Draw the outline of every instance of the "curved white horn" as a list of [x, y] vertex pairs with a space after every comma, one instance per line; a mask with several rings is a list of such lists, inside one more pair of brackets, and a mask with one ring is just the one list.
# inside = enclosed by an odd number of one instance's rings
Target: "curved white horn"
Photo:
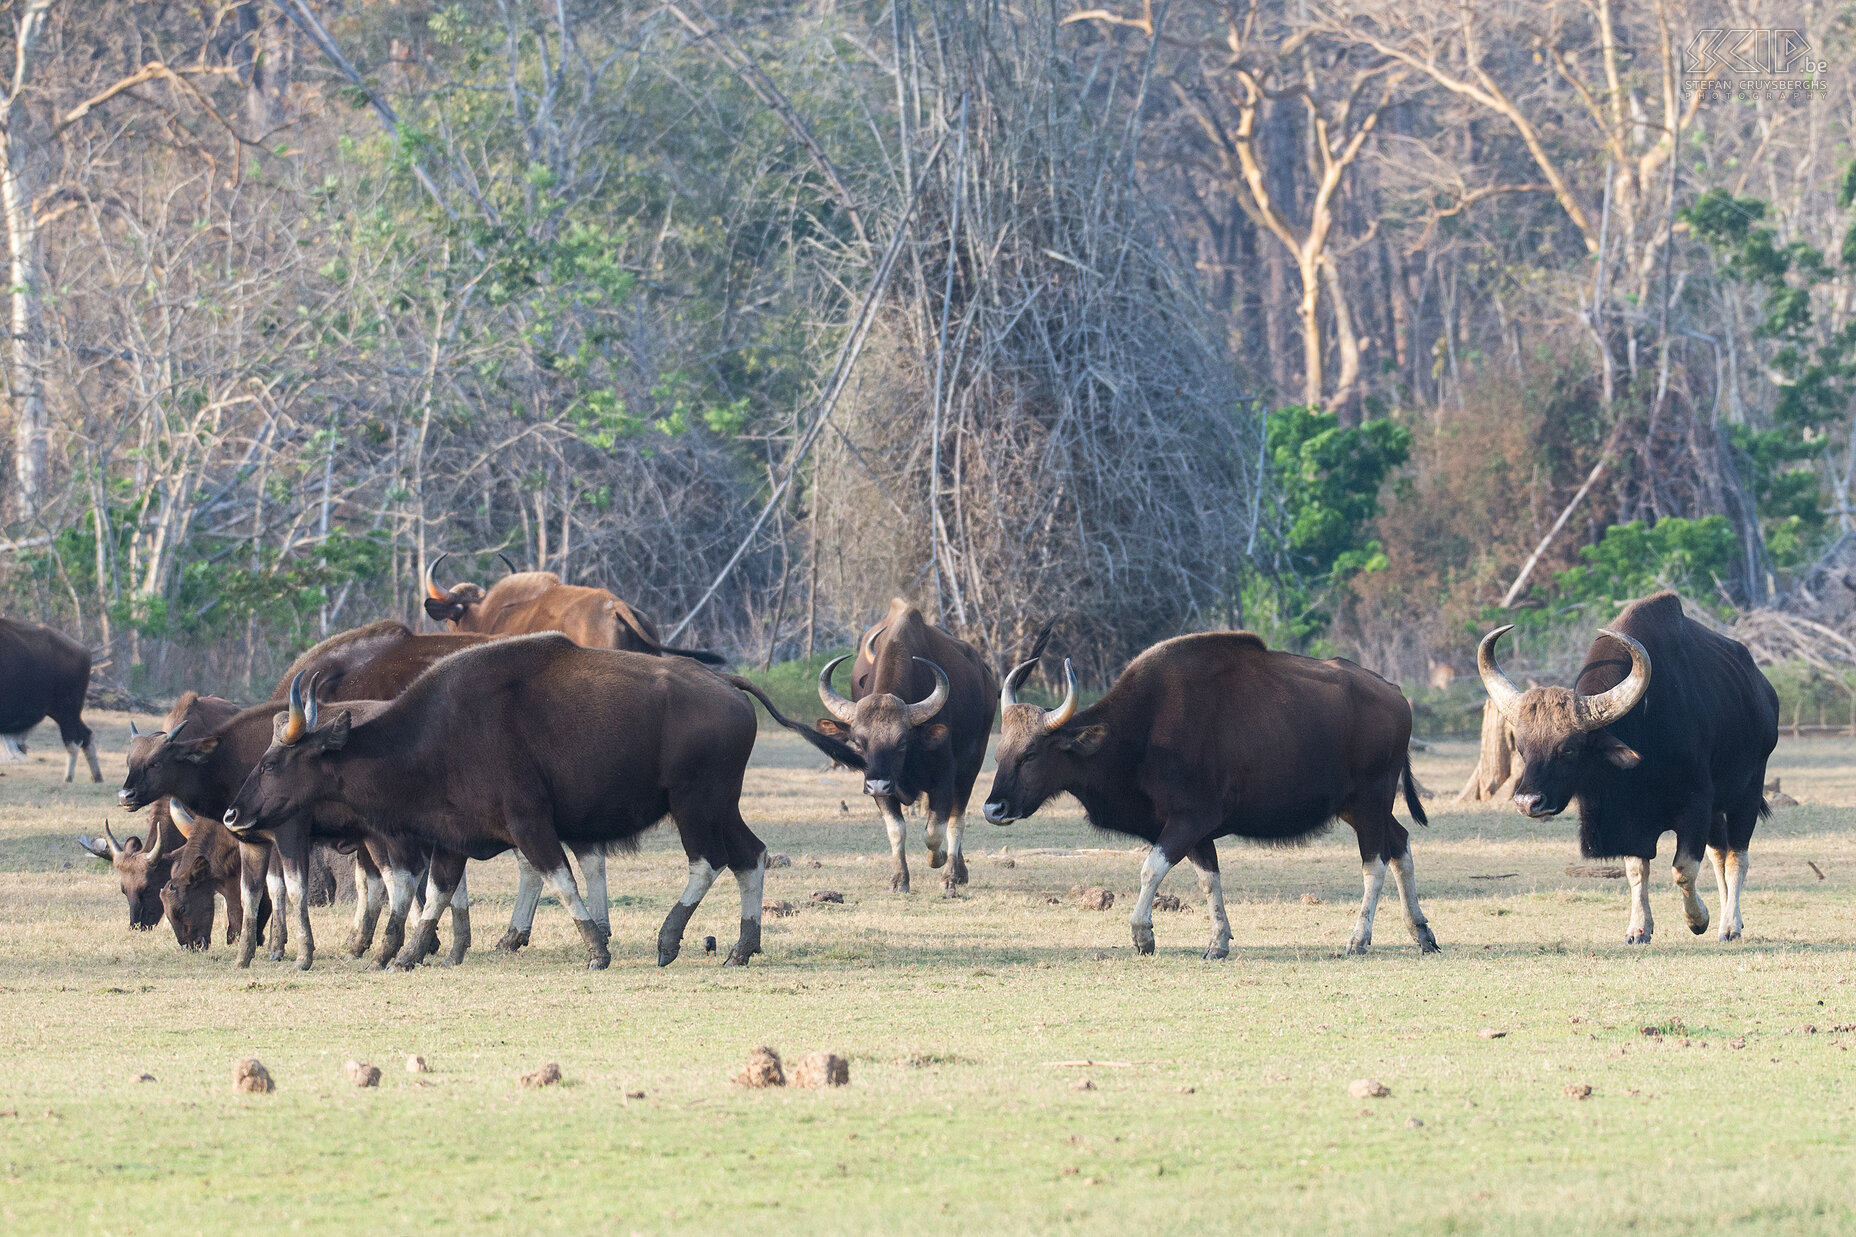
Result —
[[818, 693], [822, 704], [835, 719], [847, 725], [853, 724], [855, 717], [855, 705], [833, 689], [830, 681], [835, 668], [842, 662], [849, 659], [849, 655], [841, 655], [827, 663], [821, 671], [818, 682]]
[[933, 718], [945, 704], [950, 692], [950, 682], [944, 670], [931, 660], [915, 656], [914, 660], [928, 666], [937, 677], [937, 685], [925, 699], [908, 705], [907, 722], [911, 727], [925, 724]]
[[149, 849], [145, 852], [147, 861], [152, 864], [158, 860], [163, 852], [165, 841], [165, 835], [161, 830], [158, 821], [151, 820], [149, 834], [152, 844]]
[[1037, 665], [1038, 659], [1034, 658], [1016, 665], [1001, 683], [1000, 706], [1001, 712], [1018, 703], [1015, 694], [1016, 688], [1021, 686], [1030, 669]]
[[277, 739], [282, 745], [292, 745], [299, 742], [308, 729], [307, 719], [304, 709], [302, 686], [304, 672], [300, 671], [293, 679], [289, 690], [288, 709], [288, 719], [283, 731]]
[[1587, 731], [1599, 729], [1622, 718], [1639, 702], [1649, 686], [1652, 667], [1647, 650], [1634, 638], [1614, 630], [1600, 629], [1598, 634], [1609, 637], [1625, 645], [1632, 658], [1632, 669], [1625, 679], [1603, 693], [1589, 696], [1575, 694], [1575, 710], [1580, 729]]
[[129, 720], [129, 731], [132, 738], [140, 737], [140, 733], [133, 719]]
[[880, 624], [871, 630], [863, 642], [862, 649], [865, 659], [874, 663], [876, 655], [874, 646], [877, 639], [886, 629], [887, 624]]
[[106, 818], [104, 829], [105, 836], [112, 861], [118, 859], [123, 853], [124, 848], [115, 837]]
[[1512, 722], [1515, 711], [1524, 693], [1516, 687], [1501, 669], [1495, 657], [1495, 646], [1504, 635], [1513, 629], [1513, 625], [1505, 625], [1488, 633], [1480, 642], [1477, 655], [1479, 675], [1488, 695], [1504, 718]]
[[1057, 709], [1046, 712], [1043, 721], [1044, 729], [1048, 732], [1054, 732], [1070, 721], [1076, 713], [1078, 706], [1078, 684], [1070, 659], [1066, 658], [1064, 665], [1066, 685], [1065, 697]]
[[424, 582], [429, 599], [443, 602], [451, 601], [450, 595], [438, 587], [435, 582], [435, 569], [449, 554], [441, 552], [437, 558], [428, 563]]

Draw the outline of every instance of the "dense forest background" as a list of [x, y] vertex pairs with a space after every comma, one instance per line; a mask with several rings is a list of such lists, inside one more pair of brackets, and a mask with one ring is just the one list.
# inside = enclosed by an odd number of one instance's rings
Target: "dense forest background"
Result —
[[618, 0], [10, 0], [0, 157], [9, 262], [0, 611], [57, 624], [98, 649], [105, 677], [140, 690], [262, 691], [294, 652], [333, 630], [392, 615], [419, 622], [420, 572], [445, 551], [444, 581], [500, 575], [497, 555], [619, 592], [678, 635], [758, 666], [814, 657], [904, 594], [1003, 661], [1046, 620], [1095, 685], [1151, 641], [1192, 628], [1245, 624], [1290, 647], [1346, 654], [1404, 683], [1473, 686], [1474, 634], [1502, 616], [1523, 626], [1517, 665], [1551, 671], [1625, 598], [1671, 585], [1831, 709], [1851, 710], [1852, 529], [1856, 43], [1845, 8], [1827, 4], [1461, 0], [1130, 1], [1102, 9], [965, 0], [739, 5]]

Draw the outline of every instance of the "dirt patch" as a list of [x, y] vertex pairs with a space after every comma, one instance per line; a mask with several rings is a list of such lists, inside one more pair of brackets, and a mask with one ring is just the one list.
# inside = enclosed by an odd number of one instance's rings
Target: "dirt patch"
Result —
[[1319, 905], [1323, 904], [1323, 899], [1314, 894], [1308, 893], [1303, 893], [1299, 899], [1299, 903], [1303, 905]]
[[1576, 1100], [1585, 1100], [1590, 1098], [1593, 1093], [1593, 1088], [1588, 1084], [1569, 1084], [1564, 1087], [1563, 1093], [1566, 1097]]
[[556, 1085], [562, 1081], [562, 1072], [557, 1062], [549, 1061], [537, 1069], [520, 1075], [519, 1082], [523, 1087], [536, 1088]]
[[744, 1068], [733, 1080], [736, 1085], [756, 1088], [786, 1086], [786, 1079], [780, 1058], [773, 1049], [764, 1046], [754, 1050], [750, 1055]]
[[235, 1064], [233, 1081], [235, 1090], [248, 1093], [268, 1093], [274, 1090], [274, 1083], [265, 1066], [257, 1058], [243, 1058]]
[[1188, 909], [1183, 900], [1174, 894], [1156, 894], [1153, 905], [1153, 910], [1167, 912], [1178, 912]]
[[1113, 891], [1100, 887], [1091, 887], [1076, 891], [1077, 902], [1080, 909], [1091, 911], [1106, 911], [1112, 908], [1115, 898]]
[[763, 916], [781, 918], [796, 916], [797, 910], [792, 902], [784, 900], [768, 900], [763, 902]]
[[1376, 1098], [1385, 1098], [1391, 1094], [1389, 1087], [1375, 1079], [1359, 1079], [1349, 1084], [1348, 1095], [1353, 1099]]
[[782, 854], [771, 854], [767, 857], [766, 864], [767, 869], [792, 867], [792, 861], [789, 856]]
[[348, 1060], [343, 1068], [352, 1085], [362, 1088], [373, 1088], [378, 1086], [381, 1078], [381, 1070], [376, 1066], [355, 1060]]
[[805, 1088], [849, 1085], [848, 1062], [840, 1056], [829, 1052], [818, 1051], [807, 1054], [798, 1061], [794, 1067], [791, 1080], [794, 1085]]
[[816, 903], [828, 903], [841, 904], [845, 901], [842, 892], [832, 890], [817, 890], [812, 893], [812, 900]]

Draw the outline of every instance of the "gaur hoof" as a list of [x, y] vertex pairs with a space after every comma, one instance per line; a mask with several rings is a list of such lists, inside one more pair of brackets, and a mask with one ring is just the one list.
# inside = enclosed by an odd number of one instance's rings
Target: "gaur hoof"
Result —
[[891, 885], [892, 891], [906, 893], [910, 891], [910, 883], [908, 873], [900, 872], [892, 876]]
[[956, 884], [965, 885], [969, 883], [969, 874], [967, 865], [962, 854], [955, 854], [952, 858], [952, 867], [950, 879]]
[[295, 964], [295, 969], [302, 971], [307, 971], [311, 969], [313, 965], [313, 954], [305, 952], [296, 959]]
[[348, 957], [358, 959], [365, 956], [372, 941], [363, 938], [357, 932], [350, 935], [344, 946], [344, 951]]
[[738, 946], [731, 950], [722, 963], [723, 967], [744, 967], [748, 965], [748, 958], [741, 955]]
[[462, 965], [466, 956], [466, 949], [453, 948], [439, 964], [443, 966], [452, 967]]
[[276, 963], [284, 961], [284, 955], [281, 949], [272, 949], [267, 956], [269, 961]]
[[676, 960], [680, 953], [680, 941], [667, 941], [660, 939], [658, 946], [658, 959], [657, 963], [660, 968], [666, 967]]
[[1437, 953], [1441, 952], [1440, 948], [1432, 930], [1428, 925], [1420, 925], [1414, 934], [1421, 953]]
[[588, 970], [603, 970], [608, 968], [610, 964], [610, 956], [608, 952], [602, 950], [596, 953], [590, 952], [586, 965]]
[[943, 850], [938, 851], [930, 848], [929, 853], [930, 867], [938, 870], [946, 865], [948, 858], [947, 852]]
[[1212, 961], [1220, 961], [1228, 959], [1229, 951], [1227, 946], [1214, 945], [1207, 948], [1203, 956], [1203, 960]]
[[1718, 939], [1722, 942], [1727, 942], [1741, 939], [1741, 930], [1737, 928], [1724, 928], [1720, 931]]
[[948, 898], [959, 898], [959, 883], [950, 872], [943, 882], [943, 897]]
[[512, 927], [506, 931], [494, 948], [499, 951], [514, 953], [530, 943], [530, 933], [528, 929], [517, 929]]
[[386, 971], [393, 960], [389, 955], [383, 954], [375, 957], [369, 965], [369, 969], [378, 972]]
[[1370, 941], [1355, 940], [1350, 942], [1345, 953], [1349, 956], [1366, 955], [1370, 948]]
[[1632, 930], [1627, 934], [1626, 945], [1646, 945], [1651, 943], [1652, 933], [1638, 930]]
[[1699, 936], [1707, 933], [1709, 926], [1709, 922], [1704, 919], [1698, 924], [1692, 923], [1688, 924], [1692, 934]]
[[1138, 953], [1145, 955], [1152, 955], [1155, 951], [1155, 938], [1151, 925], [1131, 925], [1131, 932], [1134, 945]]

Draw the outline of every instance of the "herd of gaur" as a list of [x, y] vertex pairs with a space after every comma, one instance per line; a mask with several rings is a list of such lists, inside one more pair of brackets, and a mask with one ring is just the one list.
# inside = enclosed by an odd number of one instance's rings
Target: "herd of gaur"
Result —
[[[1003, 827], [1068, 792], [1095, 826], [1149, 843], [1130, 923], [1137, 950], [1154, 952], [1152, 913], [1160, 882], [1182, 859], [1192, 862], [1209, 907], [1209, 959], [1226, 958], [1231, 942], [1214, 842], [1221, 836], [1287, 842], [1343, 819], [1357, 834], [1365, 890], [1348, 952], [1367, 950], [1385, 876], [1391, 874], [1407, 927], [1423, 952], [1439, 948], [1418, 901], [1408, 830], [1393, 815], [1400, 791], [1411, 817], [1428, 824], [1410, 766], [1411, 707], [1397, 686], [1349, 661], [1284, 653], [1241, 630], [1179, 636], [1141, 652], [1098, 700], [1084, 708], [1069, 661], [1057, 708], [1020, 702], [1016, 695], [1043, 655], [1049, 628], [1002, 681], [984, 654], [900, 600], [818, 678], [824, 716], [814, 726], [786, 718], [750, 680], [719, 671], [720, 656], [663, 644], [649, 618], [611, 593], [514, 567], [491, 587], [436, 584], [436, 562], [424, 573], [425, 612], [446, 631], [427, 635], [390, 620], [333, 636], [297, 658], [269, 701], [249, 708], [188, 691], [154, 734], [131, 732], [121, 806], [153, 809], [143, 837], [80, 839], [116, 868], [134, 928], [169, 922], [183, 947], [206, 948], [220, 897], [241, 967], [265, 940], [277, 961], [294, 935], [298, 968], [310, 968], [315, 949], [305, 894], [312, 840], [353, 853], [358, 903], [347, 953], [364, 957], [386, 912], [376, 965], [409, 968], [438, 951], [438, 918], [451, 911], [450, 965], [462, 961], [471, 942], [465, 863], [515, 851], [521, 882], [502, 950], [525, 946], [544, 885], [575, 918], [592, 969], [609, 964], [605, 853], [670, 818], [688, 856], [688, 882], [657, 935], [659, 966], [675, 960], [694, 910], [724, 868], [741, 893], [740, 931], [723, 965], [743, 965], [760, 949], [765, 846], [740, 816], [739, 797], [758, 728], [748, 696], [839, 764], [860, 771], [887, 829], [897, 891], [910, 890], [903, 807], [925, 800], [927, 856], [950, 894], [967, 881], [963, 819], [998, 717], [997, 769], [982, 814]], [[1634, 601], [1594, 640], [1574, 687], [1515, 687], [1495, 658], [1505, 626], [1482, 638], [1478, 670], [1523, 759], [1513, 801], [1528, 817], [1552, 817], [1577, 800], [1584, 855], [1624, 858], [1632, 894], [1628, 942], [1652, 939], [1647, 870], [1663, 832], [1675, 832], [1674, 875], [1690, 930], [1704, 933], [1711, 918], [1695, 887], [1704, 853], [1717, 873], [1720, 940], [1740, 936], [1739, 899], [1777, 725], [1777, 697], [1743, 646], [1688, 619], [1674, 593]], [[100, 782], [93, 735], [80, 718], [92, 663], [87, 649], [49, 628], [0, 619], [0, 734], [13, 749], [46, 716], [59, 725], [71, 781], [80, 752]], [[849, 698], [833, 685], [843, 661], [852, 660]], [[565, 858], [577, 857], [586, 897]]]

